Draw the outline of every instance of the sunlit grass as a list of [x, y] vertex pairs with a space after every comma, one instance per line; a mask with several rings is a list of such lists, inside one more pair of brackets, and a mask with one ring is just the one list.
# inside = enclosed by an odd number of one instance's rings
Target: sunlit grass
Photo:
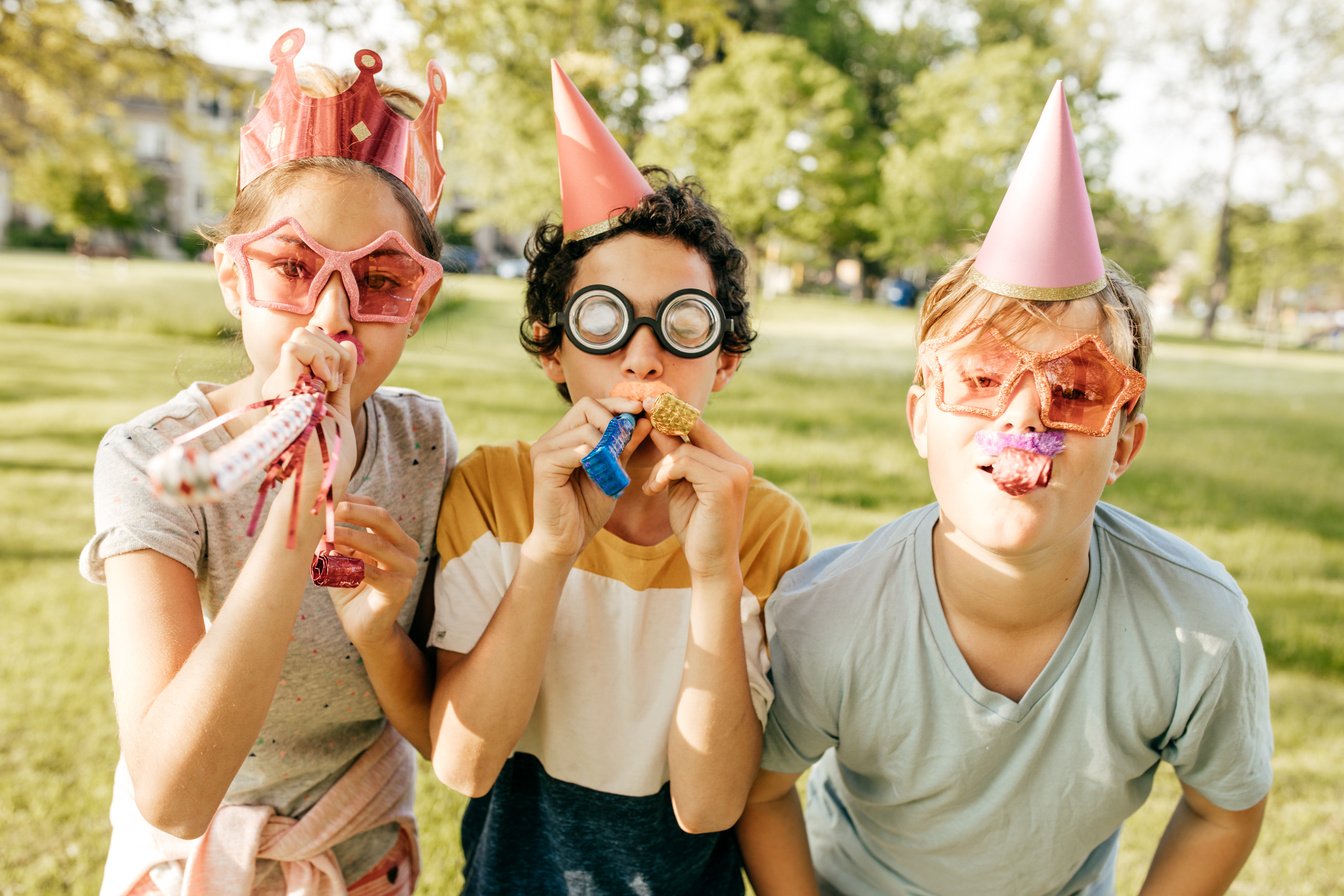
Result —
[[[79, 579], [74, 558], [91, 531], [90, 476], [93, 453], [106, 428], [166, 399], [192, 379], [231, 380], [246, 366], [219, 299], [210, 265], [96, 261], [82, 269], [65, 256], [0, 255], [0, 317], [8, 336], [0, 398], [0, 507], [7, 524], [0, 557], [0, 814], [8, 828], [0, 843], [0, 894], [95, 893], [106, 848], [106, 811], [116, 747], [106, 663], [106, 592]], [[1224, 562], [1246, 589], [1273, 669], [1277, 784], [1262, 841], [1235, 893], [1326, 893], [1344, 876], [1343, 783], [1336, 764], [1344, 749], [1344, 370], [1339, 354], [1221, 346], [1159, 340], [1151, 374], [1149, 439], [1137, 463], [1107, 498], [1177, 533]], [[833, 299], [780, 299], [758, 306], [760, 339], [729, 388], [713, 397], [707, 416], [763, 473], [796, 495], [809, 512], [817, 547], [853, 540], [932, 496], [923, 465], [905, 434], [904, 398], [914, 360], [911, 313]], [[450, 277], [425, 328], [412, 340], [392, 381], [442, 397], [464, 446], [537, 436], [563, 411], [563, 403], [516, 342], [523, 281]], [[418, 789], [425, 871], [421, 893], [454, 893], [461, 860], [456, 824], [463, 804], [423, 767]], [[1125, 832], [1121, 892], [1133, 892], [1174, 799], [1175, 783], [1168, 778]]]

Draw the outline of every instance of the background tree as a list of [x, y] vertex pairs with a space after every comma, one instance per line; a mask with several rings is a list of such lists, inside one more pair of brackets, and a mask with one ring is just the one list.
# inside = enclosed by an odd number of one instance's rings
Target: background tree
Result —
[[1232, 210], [1229, 240], [1231, 263], [1226, 306], [1234, 309], [1261, 328], [1266, 344], [1277, 344], [1283, 312], [1288, 308], [1339, 307], [1344, 277], [1344, 234], [1338, 206], [1315, 210], [1286, 220], [1279, 218], [1269, 206], [1257, 203], [1238, 205]]
[[1090, 4], [1043, 0], [969, 0], [946, 20], [949, 37], [960, 49], [922, 70], [896, 91], [894, 105], [900, 114], [893, 120], [881, 169], [881, 201], [869, 227], [876, 237], [875, 252], [893, 266], [903, 268], [917, 280], [969, 251], [988, 228], [1054, 80], [1063, 78], [1105, 251], [1126, 266], [1147, 273], [1163, 266], [1154, 244], [1117, 196], [1105, 188], [1116, 136], [1102, 124], [1101, 108], [1108, 99], [1099, 86], [1106, 59], [1107, 41], [1097, 39], [1098, 21]]
[[[1344, 127], [1344, 110], [1339, 107], [1337, 90], [1322, 89], [1344, 79], [1344, 13], [1336, 0], [1224, 0], [1216, 5], [1195, 0], [1141, 0], [1126, 7], [1114, 30], [1129, 56], [1141, 64], [1154, 63], [1152, 70], [1164, 76], [1163, 103], [1182, 111], [1193, 124], [1212, 109], [1220, 120], [1223, 144], [1206, 155], [1207, 167], [1191, 186], [1191, 201], [1205, 206], [1212, 198], [1215, 236], [1202, 331], [1203, 338], [1212, 338], [1219, 309], [1231, 294], [1234, 273], [1234, 220], [1245, 167], [1254, 162], [1289, 202], [1320, 184], [1322, 169], [1338, 168], [1338, 135]], [[1264, 169], [1276, 165], [1279, 177]]]
[[[898, 88], [911, 82], [920, 71], [965, 45], [953, 35], [949, 21], [959, 9], [959, 4], [939, 3], [920, 11], [918, 3], [903, 3], [900, 17], [879, 28], [869, 15], [875, 5], [857, 0], [827, 0], [823, 2], [776, 2], [772, 0], [743, 0], [732, 6], [731, 16], [743, 32], [786, 35], [800, 38], [813, 53], [849, 77], [865, 100], [869, 119], [876, 128], [886, 132], [898, 115]], [[892, 5], [876, 11], [894, 11]]]
[[725, 209], [738, 236], [758, 253], [767, 234], [846, 255], [857, 250], [864, 236], [855, 211], [876, 201], [875, 165], [881, 146], [866, 114], [863, 99], [850, 79], [808, 50], [802, 39], [765, 34], [745, 34], [733, 41], [722, 61], [699, 72], [690, 88], [687, 110], [639, 148], [643, 161], [661, 161], [685, 173], [693, 172], [706, 186], [714, 202]]
[[1033, 130], [1046, 96], [1058, 73], [1041, 51], [1024, 38], [977, 51], [963, 50], [937, 68], [926, 69], [898, 93], [901, 115], [892, 130], [893, 141], [881, 162], [881, 199], [871, 229], [878, 235], [875, 249], [896, 266], [937, 271], [962, 255], [987, 231], [1014, 167]]
[[[700, 73], [726, 61], [738, 36], [761, 33], [798, 37], [815, 54], [854, 83], [869, 133], [883, 132], [896, 114], [895, 89], [952, 47], [942, 22], [914, 17], [894, 31], [876, 29], [859, 0], [829, 0], [824, 4], [765, 0], [576, 0], [506, 0], [488, 5], [459, 0], [404, 0], [405, 10], [426, 36], [421, 55], [438, 57], [458, 80], [450, 94], [446, 154], [452, 183], [474, 200], [473, 224], [493, 224], [511, 232], [525, 228], [558, 205], [547, 59], [555, 56], [628, 151], [638, 156], [644, 135], [661, 127], [686, 107], [689, 88]], [[471, 139], [453, 140], [453, 134], [471, 134]]]
[[[8, 0], [0, 5], [0, 167], [12, 174], [14, 198], [52, 210], [60, 227], [74, 231], [108, 227], [133, 228], [143, 223], [153, 189], [152, 178], [136, 165], [131, 148], [119, 135], [127, 97], [149, 96], [169, 106], [182, 102], [193, 80], [217, 83], [227, 78], [192, 55], [179, 38], [187, 6], [184, 0], [90, 0], [81, 3], [58, 0]], [[174, 125], [187, 132], [187, 122], [179, 115]]]
[[510, 232], [523, 230], [559, 207], [549, 61], [554, 56], [627, 150], [632, 152], [658, 112], [650, 110], [682, 91], [691, 68], [716, 54], [722, 38], [737, 29], [718, 4], [707, 0], [507, 0], [483, 4], [470, 0], [405, 0], [405, 11], [426, 36], [418, 56], [439, 58], [454, 80], [445, 109], [445, 166], [449, 172], [448, 187], [472, 201], [471, 225], [492, 224]]

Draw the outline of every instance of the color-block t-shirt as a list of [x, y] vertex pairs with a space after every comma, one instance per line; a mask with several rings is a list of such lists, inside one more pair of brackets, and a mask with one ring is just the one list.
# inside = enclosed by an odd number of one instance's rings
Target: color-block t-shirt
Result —
[[807, 820], [814, 861], [823, 880], [849, 896], [1002, 893], [1032, 896], [1112, 892], [1109, 875], [1121, 823], [1147, 799], [1159, 761], [1169, 762], [1181, 780], [1224, 809], [1252, 807], [1269, 792], [1272, 748], [1264, 654], [1244, 596], [1224, 569], [1181, 540], [1111, 505], [1098, 505], [1093, 526], [1088, 579], [1073, 620], [1046, 666], [1019, 702], [981, 686], [954, 641], [936, 587], [931, 554], [937, 505], [911, 512], [858, 543], [825, 550], [785, 577], [766, 610], [776, 696], [765, 738], [763, 767], [796, 773], [811, 766]]
[[[678, 828], [670, 806], [667, 743], [686, 650], [691, 592], [689, 569], [675, 535], [651, 547], [631, 544], [602, 529], [579, 557], [563, 589], [540, 691], [531, 721], [491, 792], [469, 806], [463, 829], [468, 893], [741, 893], [740, 864], [732, 834], [687, 835]], [[436, 609], [430, 645], [463, 654], [474, 648], [518, 568], [521, 546], [532, 527], [532, 470], [527, 444], [480, 448], [465, 459], [452, 476], [440, 517], [438, 542], [443, 564], [435, 583]], [[796, 501], [762, 479], [755, 479], [746, 504], [740, 556], [745, 583], [740, 609], [749, 683], [757, 715], [764, 721], [771, 698], [760, 608], [783, 572], [806, 558], [809, 544], [805, 517]]]

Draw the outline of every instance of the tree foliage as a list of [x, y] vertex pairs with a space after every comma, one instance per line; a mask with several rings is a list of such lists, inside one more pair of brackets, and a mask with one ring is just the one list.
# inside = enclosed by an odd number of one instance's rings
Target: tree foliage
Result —
[[870, 5], [859, 0], [823, 0], [819, 2], [772, 2], [768, 0], [743, 0], [734, 6], [732, 16], [745, 33], [768, 33], [800, 38], [810, 51], [849, 77], [866, 102], [870, 122], [881, 131], [890, 127], [899, 115], [897, 88], [910, 83], [919, 72], [962, 46], [944, 22], [932, 16], [911, 16], [893, 29], [878, 28], [867, 13]]
[[861, 238], [854, 210], [875, 201], [875, 163], [881, 148], [866, 114], [862, 98], [850, 79], [812, 53], [801, 39], [764, 34], [746, 34], [734, 41], [721, 63], [701, 70], [691, 86], [687, 111], [668, 124], [664, 132], [640, 145], [642, 161], [662, 161], [683, 172], [692, 172], [705, 184], [714, 202], [724, 208], [740, 238], [757, 243], [766, 233], [839, 252], [851, 252]]
[[[1309, 231], [1332, 224], [1329, 202], [1300, 202], [1293, 215], [1240, 202], [1231, 188], [1242, 147], [1277, 142], [1301, 194], [1320, 189], [1324, 170], [1340, 181], [1339, 153], [1319, 137], [1340, 107], [1312, 103], [1332, 93], [1300, 89], [1344, 73], [1344, 23], [1334, 0], [1228, 0], [1213, 10], [1196, 0], [1136, 0], [1109, 23], [1093, 7], [1109, 0], [905, 0], [900, 5], [842, 0], [400, 0], [422, 37], [411, 61], [440, 60], [452, 81], [442, 118], [448, 208], [470, 208], [456, 226], [492, 225], [518, 236], [559, 205], [548, 60], [556, 57], [632, 157], [698, 176], [749, 244], [775, 236], [831, 254], [858, 256], [869, 266], [936, 270], [970, 249], [987, 229], [1054, 80], [1064, 78], [1103, 250], [1145, 282], [1166, 263], [1149, 234], [1148, 212], [1105, 187], [1117, 136], [1102, 125], [1102, 73], [1117, 46], [1140, 42], [1180, 80], [1164, 93], [1169, 104], [1215, 106], [1230, 129], [1234, 151], [1227, 166], [1202, 181], [1192, 205], [1227, 187], [1224, 238], [1216, 257], [1226, 301], [1242, 306], [1268, 282], [1292, 283], [1327, 272], [1331, 242]], [[143, 227], [164, 184], [138, 168], [118, 126], [127, 97], [145, 96], [170, 106], [187, 95], [193, 80], [222, 78], [183, 49], [202, 8], [175, 0], [7, 0], [0, 4], [0, 167], [11, 172], [15, 197], [44, 204], [66, 229]], [[368, 15], [358, 0], [295, 0], [341, 31]], [[233, 8], [239, 21], [266, 22], [265, 40], [276, 30], [274, 4], [247, 0]]]
[[549, 60], [555, 58], [629, 152], [634, 150], [654, 114], [650, 110], [684, 88], [690, 69], [717, 54], [720, 43], [737, 29], [718, 4], [709, 0], [538, 0], [479, 3], [468, 0], [405, 0], [406, 11], [426, 35], [420, 55], [439, 59], [454, 78], [445, 114], [445, 166], [449, 172], [448, 188], [472, 200], [476, 223], [492, 223], [512, 232], [527, 227], [558, 206]]
[[1260, 309], [1263, 315], [1287, 304], [1337, 306], [1344, 290], [1338, 284], [1344, 281], [1344, 235], [1339, 208], [1319, 209], [1286, 219], [1279, 218], [1266, 204], [1242, 204], [1233, 209], [1230, 239], [1232, 262], [1227, 304], [1244, 315]]
[[968, 7], [974, 25], [956, 53], [924, 69], [895, 93], [900, 115], [891, 127], [889, 145], [881, 164], [881, 200], [869, 228], [877, 235], [872, 253], [893, 265], [917, 271], [936, 271], [973, 249], [990, 225], [1054, 81], [1063, 79], [1103, 250], [1144, 283], [1165, 264], [1146, 226], [1105, 184], [1116, 137], [1102, 122], [1100, 110], [1108, 99], [1099, 87], [1105, 60], [1105, 42], [1094, 39], [1099, 25], [1087, 4], [1068, 4], [1052, 0], [970, 0]]
[[1141, 8], [1126, 15], [1151, 26], [1132, 29], [1125, 35], [1138, 46], [1130, 50], [1137, 59], [1160, 58], [1168, 75], [1164, 99], [1194, 119], [1212, 110], [1220, 117], [1225, 144], [1207, 155], [1211, 172], [1192, 185], [1192, 203], [1215, 202], [1215, 238], [1209, 276], [1204, 336], [1212, 339], [1220, 305], [1253, 290], [1253, 284], [1235, 285], [1235, 237], [1240, 171], [1252, 151], [1270, 149], [1278, 156], [1284, 174], [1282, 187], [1287, 195], [1312, 191], [1323, 173], [1338, 175], [1340, 168], [1336, 139], [1344, 125], [1344, 111], [1338, 104], [1337, 90], [1321, 89], [1344, 79], [1344, 19], [1337, 0], [1232, 0], [1212, 5], [1194, 0], [1142, 0]]
[[121, 0], [7, 0], [0, 8], [0, 166], [12, 173], [14, 198], [42, 205], [55, 213], [58, 225], [71, 231], [87, 228], [131, 229], [144, 223], [147, 206], [163, 188], [135, 164], [132, 150], [118, 126], [124, 115], [126, 97], [145, 96], [169, 103], [181, 99], [190, 79], [204, 77], [207, 69], [171, 37], [171, 23], [176, 22], [185, 5], [165, 0], [135, 4]]
[[941, 268], [963, 254], [988, 230], [1016, 163], [1031, 134], [1055, 76], [1041, 52], [1028, 41], [1021, 39], [976, 51], [963, 51], [938, 68], [927, 69], [900, 92], [901, 117], [893, 131], [894, 141], [881, 162], [882, 198], [873, 229], [878, 235], [875, 251], [901, 265]]
[[[755, 33], [791, 36], [850, 81], [860, 104], [861, 129], [870, 133], [885, 130], [896, 114], [895, 89], [953, 46], [942, 26], [918, 21], [895, 32], [875, 29], [859, 0], [825, 0], [819, 3], [694, 0], [506, 0], [488, 5], [459, 0], [405, 0], [406, 11], [427, 35], [422, 54], [437, 56], [455, 76], [446, 152], [458, 189], [476, 201], [476, 220], [515, 230], [529, 225], [558, 204], [548, 62], [554, 55], [632, 156], [651, 157], [639, 147], [644, 138], [685, 108], [694, 81], [731, 59], [735, 42]], [[848, 200], [853, 187], [841, 184], [838, 192]], [[454, 133], [472, 138], [454, 140]]]

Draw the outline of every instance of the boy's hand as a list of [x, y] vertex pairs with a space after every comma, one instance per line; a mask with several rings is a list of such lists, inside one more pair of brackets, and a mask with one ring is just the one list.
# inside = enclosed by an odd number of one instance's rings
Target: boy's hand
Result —
[[410, 592], [420, 564], [420, 548], [387, 511], [365, 496], [348, 494], [336, 506], [336, 523], [334, 538], [336, 550], [343, 555], [360, 558], [365, 564], [365, 579], [356, 589], [332, 588], [328, 589], [344, 629], [356, 647], [377, 644], [395, 634], [398, 616]]
[[701, 418], [691, 431], [688, 442], [654, 431], [651, 438], [664, 455], [642, 488], [650, 496], [668, 489], [670, 524], [681, 543], [693, 576], [706, 578], [727, 575], [740, 576], [739, 546], [746, 499], [754, 471], [751, 460], [736, 451]]
[[[606, 426], [617, 413], [639, 414], [642, 409], [638, 401], [619, 398], [582, 398], [558, 422], [535, 442], [531, 449], [534, 485], [533, 505], [534, 513], [533, 529], [528, 538], [531, 547], [548, 557], [574, 559], [606, 523], [614, 509], [616, 500], [604, 494], [581, 468], [581, 460], [599, 441]], [[621, 456], [623, 465], [653, 428], [645, 418], [639, 417], [630, 442]]]

